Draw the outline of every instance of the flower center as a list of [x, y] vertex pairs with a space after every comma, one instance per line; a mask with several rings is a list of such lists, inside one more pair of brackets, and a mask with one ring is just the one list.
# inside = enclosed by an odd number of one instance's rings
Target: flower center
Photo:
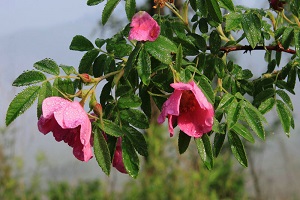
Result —
[[187, 91], [183, 91], [180, 102], [180, 113], [182, 113], [191, 112], [195, 110], [198, 103], [194, 95], [190, 90], [185, 90]]

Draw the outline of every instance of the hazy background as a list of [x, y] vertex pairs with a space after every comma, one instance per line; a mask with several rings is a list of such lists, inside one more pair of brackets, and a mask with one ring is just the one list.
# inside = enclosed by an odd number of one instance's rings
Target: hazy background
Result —
[[[69, 45], [74, 35], [82, 35], [93, 41], [98, 37], [107, 37], [111, 34], [108, 26], [102, 27], [98, 26], [104, 4], [88, 7], [85, 0], [56, 0], [48, 1], [28, 0], [24, 1], [18, 0], [0, 0], [0, 90], [1, 94], [0, 105], [0, 127], [5, 127], [5, 114], [11, 100], [21, 89], [10, 86], [14, 79], [25, 70], [31, 70], [34, 63], [45, 58], [52, 58], [59, 64], [65, 64], [77, 67], [83, 53], [69, 50]], [[100, 177], [104, 179], [109, 180], [98, 166], [95, 159], [87, 163], [79, 162], [72, 154], [72, 149], [67, 145], [56, 142], [51, 133], [45, 136], [37, 131], [37, 120], [35, 107], [34, 106], [13, 122], [9, 130], [9, 134], [16, 138], [16, 144], [14, 154], [24, 159], [24, 169], [28, 176], [34, 173], [36, 156], [38, 152], [44, 152], [47, 159], [47, 168], [43, 172], [43, 179], [48, 180], [62, 180], [67, 179], [71, 181]], [[294, 114], [295, 118], [296, 130], [292, 131], [289, 140], [280, 128], [267, 137], [267, 141], [262, 144], [257, 140], [255, 146], [257, 153], [253, 155], [255, 166], [257, 170], [262, 188], [267, 193], [276, 193], [284, 195], [299, 193], [300, 167], [300, 160], [299, 147], [300, 141], [298, 120], [300, 112], [299, 107], [300, 92], [298, 83], [295, 90], [298, 96], [292, 96], [295, 109]], [[259, 73], [266, 71], [266, 65], [263, 58], [263, 52], [253, 52], [244, 55], [242, 52], [231, 52], [238, 58], [241, 65]], [[259, 0], [255, 1], [240, 0], [234, 2], [252, 7], [268, 7], [267, 1]], [[126, 20], [123, 9], [113, 17]], [[253, 191], [253, 183], [250, 175], [247, 184], [249, 190]], [[116, 177], [126, 181], [127, 175], [120, 174]], [[282, 58], [282, 63], [286, 62], [289, 56]], [[274, 110], [267, 116], [277, 115]], [[115, 170], [111, 176], [116, 176]], [[250, 174], [248, 167], [246, 171]], [[112, 27], [117, 29], [120, 27]]]

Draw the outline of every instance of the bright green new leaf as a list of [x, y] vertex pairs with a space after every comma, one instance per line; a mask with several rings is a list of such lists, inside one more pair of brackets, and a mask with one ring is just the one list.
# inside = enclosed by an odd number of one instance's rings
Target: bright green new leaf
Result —
[[149, 54], [147, 52], [143, 47], [140, 52], [138, 57], [137, 66], [136, 66], [138, 74], [142, 81], [145, 85], [149, 85], [150, 81], [151, 69], [151, 62]]
[[175, 44], [172, 41], [165, 37], [161, 35], [153, 42], [146, 42], [145, 44], [145, 48], [147, 52], [155, 58], [163, 63], [167, 64], [171, 64], [172, 60], [172, 54], [173, 54], [177, 52], [177, 48]]
[[244, 15], [237, 13], [230, 13], [225, 16], [226, 20], [226, 24], [225, 29], [227, 32], [233, 30], [233, 31], [238, 30], [239, 30], [243, 27], [241, 27], [242, 17]]
[[7, 127], [12, 122], [17, 118], [17, 117], [25, 112], [33, 103], [37, 97], [40, 89], [40, 86], [30, 86], [28, 87], [18, 94], [17, 94], [10, 104], [7, 111], [6, 116], [5, 122]]
[[127, 17], [127, 18], [130, 22], [131, 20], [134, 15], [136, 11], [136, 1], [134, 0], [126, 0], [125, 3], [125, 9]]
[[55, 61], [54, 61], [51, 59], [45, 58], [47, 59], [44, 59], [35, 63], [33, 67], [37, 69], [38, 70], [45, 72], [49, 74], [55, 75], [59, 75], [59, 68]]
[[106, 141], [103, 134], [102, 133], [98, 126], [93, 126], [94, 136], [94, 146], [93, 144], [94, 149], [94, 153], [98, 164], [106, 175], [108, 175], [110, 174], [111, 164], [111, 158], [109, 149]]
[[242, 166], [247, 167], [248, 165], [248, 163], [246, 153], [242, 142], [236, 133], [229, 131], [228, 134], [228, 139], [232, 152], [233, 153], [235, 157], [239, 162]]
[[120, 111], [120, 115], [121, 119], [127, 122], [136, 127], [141, 129], [145, 129], [149, 128], [149, 124], [147, 116], [142, 112], [140, 110], [134, 109], [128, 109]]
[[291, 110], [293, 111], [293, 104], [290, 97], [289, 96], [284, 90], [277, 90], [276, 92], [282, 99]]
[[261, 38], [261, 21], [258, 16], [254, 13], [247, 13], [242, 16], [242, 26], [247, 39], [251, 47], [254, 48], [260, 42]]
[[94, 47], [94, 46], [88, 39], [81, 35], [75, 35], [77, 36], [73, 37], [72, 41], [69, 47], [70, 50], [81, 51], [88, 51], [93, 49]]
[[223, 95], [221, 100], [219, 104], [217, 109], [226, 109], [231, 102], [235, 99], [234, 96], [229, 93], [225, 93], [227, 94]]
[[232, 130], [237, 134], [238, 134], [244, 138], [245, 139], [252, 143], [256, 142], [255, 141], [254, 138], [250, 132], [248, 128], [247, 128], [243, 125], [239, 123], [238, 123], [234, 125], [231, 130]]
[[244, 111], [243, 113], [246, 121], [251, 128], [257, 135], [257, 136], [263, 140], [265, 139], [265, 132], [264, 127], [263, 127], [261, 118], [257, 115], [257, 112], [253, 111], [254, 110], [246, 106], [244, 106], [243, 111]]
[[204, 165], [208, 168], [206, 169], [212, 170], [214, 164], [213, 161], [213, 154], [211, 144], [209, 138], [210, 137], [206, 134], [205, 134], [200, 138], [195, 138], [196, 146], [197, 146], [198, 152], [201, 158], [204, 163]]
[[24, 72], [14, 81], [12, 85], [17, 87], [22, 86], [30, 85], [41, 82], [45, 80], [46, 80], [46, 76], [42, 73], [41, 72], [32, 70], [33, 71], [28, 71]]
[[141, 155], [147, 157], [148, 155], [148, 148], [147, 143], [143, 134], [134, 128], [130, 126], [126, 126], [122, 129], [125, 130], [125, 137], [129, 138], [129, 139], [137, 152]]
[[100, 124], [99, 127], [107, 134], [115, 137], [119, 137], [123, 135], [123, 131], [122, 130], [116, 123], [106, 119], [103, 119], [103, 125]]
[[93, 49], [85, 53], [80, 62], [79, 67], [79, 71], [80, 75], [82, 73], [86, 73], [91, 74], [92, 66], [93, 63], [97, 57], [99, 53], [99, 50], [97, 49]]
[[236, 11], [235, 10], [234, 4], [233, 4], [232, 0], [219, 0], [220, 6], [221, 7], [226, 9], [232, 12]]
[[178, 145], [179, 153], [182, 154], [186, 151], [189, 145], [191, 138], [190, 136], [181, 131], [179, 132], [178, 141]]
[[44, 82], [41, 86], [41, 87], [39, 91], [38, 97], [37, 112], [37, 116], [39, 119], [42, 114], [42, 103], [45, 98], [52, 96], [52, 87], [49, 81]]
[[87, 3], [88, 6], [92, 6], [97, 5], [105, 0], [88, 0]]
[[208, 9], [208, 13], [214, 21], [218, 23], [222, 23], [222, 14], [218, 3], [217, 0], [206, 0], [207, 8]]
[[104, 8], [102, 14], [102, 24], [105, 25], [111, 15], [113, 11], [116, 7], [120, 1], [121, 0], [107, 0], [107, 3]]
[[61, 67], [62, 69], [66, 74], [66, 75], [75, 74], [77, 73], [76, 69], [72, 66], [63, 65], [59, 65], [60, 69]]
[[126, 170], [131, 177], [136, 178], [138, 174], [139, 170], [139, 160], [136, 152], [132, 144], [128, 138], [126, 137], [122, 137], [122, 150], [123, 162]]
[[118, 107], [123, 108], [133, 108], [141, 106], [142, 102], [141, 98], [138, 96], [133, 94], [129, 94], [127, 95], [121, 96], [118, 100]]
[[290, 133], [291, 121], [291, 117], [289, 113], [289, 108], [280, 100], [276, 100], [276, 110], [278, 114], [278, 116], [280, 120], [284, 131], [287, 136], [289, 137]]
[[275, 104], [275, 100], [274, 98], [270, 98], [261, 103], [258, 109], [262, 114], [264, 114], [268, 112], [272, 109]]

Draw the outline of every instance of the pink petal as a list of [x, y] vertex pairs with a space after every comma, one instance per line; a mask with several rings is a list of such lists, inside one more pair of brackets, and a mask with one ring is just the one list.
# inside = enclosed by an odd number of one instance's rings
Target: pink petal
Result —
[[53, 113], [64, 108], [71, 102], [67, 100], [60, 97], [49, 97], [45, 99], [42, 104], [42, 109], [43, 117], [47, 119], [48, 118], [52, 117]]
[[164, 104], [163, 104], [161, 113], [158, 118], [158, 123], [163, 123], [168, 115], [173, 115], [178, 116], [179, 114], [180, 98], [181, 100], [182, 91], [178, 90], [175, 90], [172, 94], [166, 101]]

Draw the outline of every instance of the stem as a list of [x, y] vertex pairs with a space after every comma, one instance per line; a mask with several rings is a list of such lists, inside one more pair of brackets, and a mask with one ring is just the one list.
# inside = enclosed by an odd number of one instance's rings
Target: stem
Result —
[[294, 15], [292, 15], [295, 21], [300, 28], [300, 23], [298, 18]]
[[227, 35], [225, 35], [221, 26], [220, 24], [216, 29], [219, 33], [221, 36], [220, 36], [222, 40], [226, 41], [227, 42], [231, 40], [225, 36]]
[[[246, 45], [244, 46], [236, 46], [222, 47], [221, 46], [220, 51], [224, 51], [224, 52], [228, 53], [232, 51], [235, 51], [244, 50], [246, 54], [248, 52], [246, 51], [258, 50], [268, 50], [272, 51], [285, 52], [291, 54], [295, 54], [296, 52], [295, 50], [291, 49], [285, 49], [282, 47], [278, 45], [274, 46], [257, 46], [254, 48], [253, 49], [250, 45]], [[208, 45], [207, 49], [210, 50], [210, 48]]]
[[280, 13], [282, 16], [288, 23], [293, 24], [294, 24], [292, 21], [287, 18], [283, 11]]
[[187, 22], [185, 22], [185, 21], [179, 13], [179, 11], [175, 8], [177, 7], [174, 7], [171, 3], [167, 2], [164, 4], [179, 18], [184, 24], [188, 26]]

